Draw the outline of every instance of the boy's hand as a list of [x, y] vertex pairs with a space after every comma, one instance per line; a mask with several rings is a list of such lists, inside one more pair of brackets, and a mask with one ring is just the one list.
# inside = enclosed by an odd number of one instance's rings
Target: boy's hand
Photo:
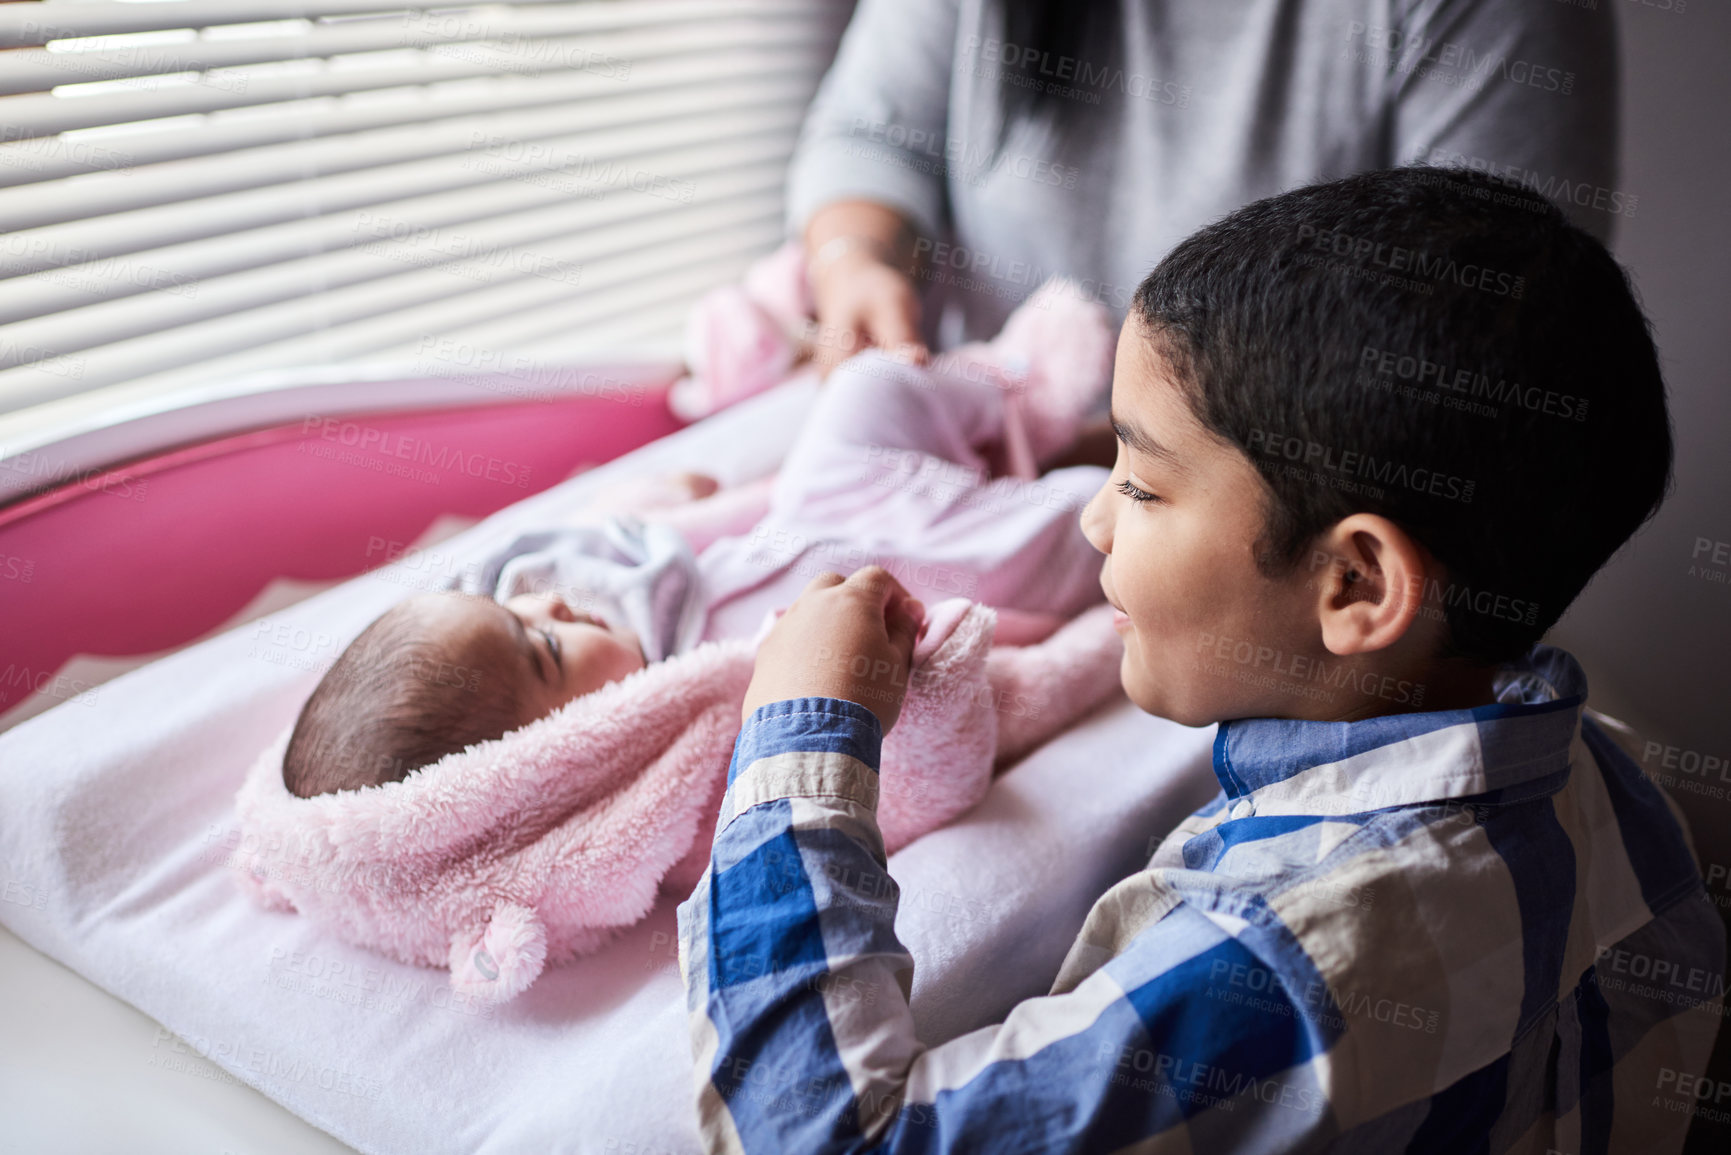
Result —
[[884, 567], [865, 566], [846, 579], [831, 571], [817, 575], [779, 619], [758, 649], [753, 677], [742, 705], [742, 723], [762, 704], [793, 698], [815, 696], [847, 699], [872, 710], [887, 735], [898, 719], [907, 687], [913, 647], [924, 622], [924, 608]]

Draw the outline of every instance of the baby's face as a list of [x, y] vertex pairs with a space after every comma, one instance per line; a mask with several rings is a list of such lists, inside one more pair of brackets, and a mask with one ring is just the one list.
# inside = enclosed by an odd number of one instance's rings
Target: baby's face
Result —
[[427, 631], [441, 638], [456, 663], [468, 663], [475, 677], [503, 679], [522, 708], [525, 723], [646, 666], [645, 656], [635, 633], [625, 626], [611, 626], [592, 615], [573, 609], [556, 594], [525, 594], [501, 604], [484, 597], [436, 595], [418, 599], [416, 609]]

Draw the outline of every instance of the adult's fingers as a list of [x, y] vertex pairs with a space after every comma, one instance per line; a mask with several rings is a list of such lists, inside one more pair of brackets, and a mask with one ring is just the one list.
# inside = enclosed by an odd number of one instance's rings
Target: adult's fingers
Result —
[[883, 293], [872, 302], [868, 316], [870, 327], [877, 344], [885, 348], [919, 342], [920, 338], [915, 325], [911, 300], [900, 294]]
[[813, 359], [819, 368], [821, 376], [826, 377], [836, 366], [874, 343], [871, 329], [865, 311], [857, 309], [850, 309], [821, 318], [820, 336], [813, 349]]
[[843, 361], [852, 355], [853, 349], [841, 347], [833, 342], [825, 342], [818, 344], [814, 351], [813, 360], [819, 370], [820, 378], [826, 378]]
[[917, 364], [924, 364], [927, 359], [927, 351], [919, 333], [916, 322], [917, 307], [911, 293], [886, 294], [873, 302], [870, 314], [871, 333], [874, 344], [884, 349], [906, 355]]

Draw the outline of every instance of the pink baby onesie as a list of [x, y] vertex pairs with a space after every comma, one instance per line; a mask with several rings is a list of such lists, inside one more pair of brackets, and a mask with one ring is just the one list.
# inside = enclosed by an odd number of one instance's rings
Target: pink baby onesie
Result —
[[955, 596], [1048, 621], [1045, 631], [1103, 599], [1099, 578], [1103, 557], [1085, 538], [1078, 523], [1081, 509], [1105, 482], [1108, 471], [1092, 464], [1055, 470], [1036, 478], [1004, 477], [988, 480], [983, 445], [1002, 437], [1013, 390], [992, 382], [976, 360], [931, 369], [906, 365], [874, 349], [848, 360], [829, 377], [773, 484], [766, 516], [750, 530], [709, 544], [698, 560], [710, 601], [705, 640], [748, 634], [767, 609], [789, 604], [820, 571], [848, 574], [867, 564], [881, 564], [927, 605]]

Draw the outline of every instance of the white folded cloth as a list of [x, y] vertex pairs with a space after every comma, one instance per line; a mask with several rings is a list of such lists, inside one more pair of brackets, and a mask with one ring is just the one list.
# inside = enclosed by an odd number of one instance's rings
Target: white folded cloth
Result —
[[574, 608], [595, 614], [611, 625], [626, 625], [637, 635], [648, 663], [690, 650], [700, 640], [707, 618], [707, 599], [695, 556], [680, 532], [629, 514], [612, 514], [597, 524], [528, 533], [459, 578], [455, 588], [492, 597], [501, 602], [524, 593], [557, 593]]

